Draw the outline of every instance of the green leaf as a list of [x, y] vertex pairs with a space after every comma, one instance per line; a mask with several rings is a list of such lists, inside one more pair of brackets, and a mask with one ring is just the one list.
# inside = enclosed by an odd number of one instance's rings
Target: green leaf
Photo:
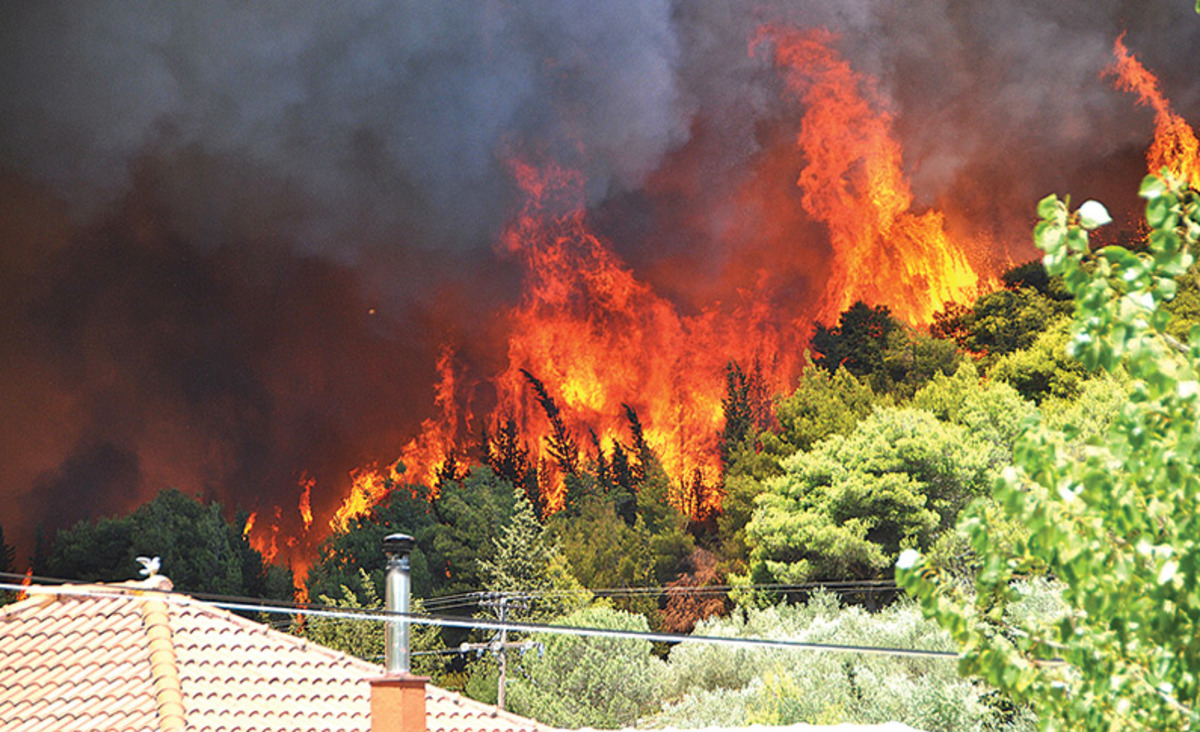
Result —
[[1151, 199], [1157, 198], [1166, 192], [1166, 186], [1162, 179], [1155, 175], [1151, 174], [1146, 176], [1141, 183], [1139, 191], [1139, 196], [1144, 198]]
[[1059, 206], [1059, 200], [1056, 195], [1050, 194], [1038, 202], [1037, 211], [1038, 217], [1044, 219], [1050, 219], [1057, 213]]
[[1153, 229], [1162, 229], [1170, 215], [1171, 203], [1168, 196], [1158, 196], [1151, 199], [1147, 205], [1147, 210], [1146, 214], [1147, 222]]
[[1092, 230], [1109, 223], [1113, 220], [1103, 204], [1094, 200], [1088, 200], [1082, 204], [1078, 210], [1080, 224], [1084, 229]]

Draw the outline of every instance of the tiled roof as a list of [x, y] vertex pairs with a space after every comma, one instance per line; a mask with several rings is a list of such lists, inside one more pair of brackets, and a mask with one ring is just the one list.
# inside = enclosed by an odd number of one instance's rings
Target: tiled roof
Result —
[[[370, 678], [381, 676], [384, 668], [289, 635], [183, 595], [148, 591], [145, 582], [78, 588], [30, 588], [30, 599], [0, 609], [0, 728], [7, 732], [32, 732], [36, 730], [156, 730], [316, 732], [369, 731]], [[427, 684], [426, 691], [428, 732], [546, 732], [539, 724]]]

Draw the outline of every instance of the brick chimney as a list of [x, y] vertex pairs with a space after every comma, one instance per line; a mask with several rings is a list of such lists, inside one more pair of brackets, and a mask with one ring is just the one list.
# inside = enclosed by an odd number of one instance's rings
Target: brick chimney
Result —
[[[371, 680], [371, 732], [427, 732], [425, 686], [429, 678], [411, 675], [409, 657], [409, 623], [405, 617], [387, 621], [385, 633], [385, 654], [387, 675]], [[402, 534], [392, 534], [384, 538], [383, 548], [387, 557], [386, 610], [406, 615], [410, 612], [410, 573], [409, 556], [416, 543], [413, 537]]]

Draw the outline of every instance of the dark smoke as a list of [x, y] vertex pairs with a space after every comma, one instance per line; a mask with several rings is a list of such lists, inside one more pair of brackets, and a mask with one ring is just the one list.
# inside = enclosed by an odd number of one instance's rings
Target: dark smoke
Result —
[[[837, 46], [856, 68], [877, 78], [879, 101], [893, 113], [919, 204], [948, 207], [955, 227], [995, 239], [995, 262], [1026, 260], [1032, 202], [1051, 191], [1103, 198], [1128, 215], [1153, 119], [1101, 76], [1118, 33], [1160, 80], [1178, 112], [1200, 122], [1200, 19], [1179, 0], [1090, 2], [716, 2], [480, 2], [242, 3], [7, 2], [0, 31], [0, 303], [0, 524], [28, 551], [36, 524], [54, 529], [81, 518], [123, 511], [167, 485], [252, 510], [295, 506], [301, 474], [318, 479], [312, 502], [319, 515], [337, 505], [350, 467], [391, 457], [429, 411], [437, 349], [449, 342], [479, 376], [501, 369], [504, 351], [494, 314], [516, 298], [520, 274], [511, 262], [497, 261], [489, 248], [518, 201], [505, 161], [512, 155], [547, 156], [584, 169], [597, 221], [639, 273], [685, 307], [700, 308], [771, 272], [781, 293], [820, 291], [805, 260], [820, 246], [781, 253], [756, 242], [754, 213], [730, 204], [765, 148], [795, 132], [799, 111], [783, 100], [765, 54], [750, 55], [747, 40], [761, 22], [830, 27], [841, 35]], [[799, 219], [796, 229], [820, 237], [820, 226]]]

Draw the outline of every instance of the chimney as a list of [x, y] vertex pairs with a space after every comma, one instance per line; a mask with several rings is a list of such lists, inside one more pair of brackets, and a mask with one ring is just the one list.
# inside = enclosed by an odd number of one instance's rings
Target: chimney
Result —
[[[371, 732], [426, 732], [425, 685], [429, 678], [414, 676], [410, 673], [409, 636], [409, 622], [405, 617], [387, 621], [385, 632], [385, 649], [386, 675], [371, 680]], [[392, 534], [384, 538], [383, 548], [387, 558], [386, 609], [390, 612], [405, 614], [410, 613], [410, 571], [409, 556], [416, 543], [413, 537], [402, 534]]]
[[[383, 549], [387, 558], [386, 579], [386, 609], [390, 612], [397, 612], [407, 615], [410, 611], [410, 554], [415, 545], [413, 537], [403, 534], [390, 534], [383, 539]], [[386, 668], [389, 675], [410, 673], [409, 636], [409, 621], [402, 618], [388, 621], [385, 632], [385, 650]]]

